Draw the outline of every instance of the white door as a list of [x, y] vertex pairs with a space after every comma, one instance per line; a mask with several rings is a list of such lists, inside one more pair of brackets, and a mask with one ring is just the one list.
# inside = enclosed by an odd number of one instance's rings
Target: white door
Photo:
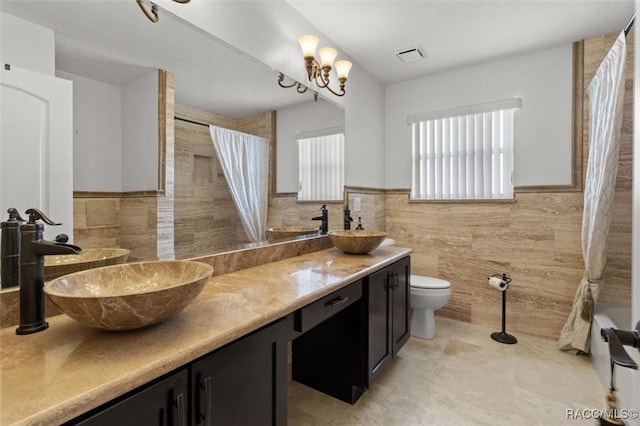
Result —
[[52, 239], [59, 233], [65, 233], [73, 238], [73, 140], [72, 85], [70, 81], [39, 73], [2, 64], [0, 72], [0, 219], [5, 220], [8, 207], [16, 207], [25, 220], [24, 210], [33, 207], [40, 209], [54, 221], [63, 224], [55, 227], [45, 226], [45, 238]]

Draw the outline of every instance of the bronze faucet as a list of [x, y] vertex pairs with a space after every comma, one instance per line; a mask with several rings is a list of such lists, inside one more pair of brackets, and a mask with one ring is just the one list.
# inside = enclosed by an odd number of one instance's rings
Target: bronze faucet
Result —
[[322, 220], [321, 225], [319, 229], [321, 234], [327, 234], [328, 232], [328, 211], [325, 203], [321, 208], [321, 215], [319, 216], [314, 217], [310, 220]]
[[80, 247], [58, 241], [64, 238], [57, 237], [55, 242], [43, 240], [44, 225], [37, 221], [41, 220], [50, 225], [60, 225], [50, 220], [44, 213], [37, 209], [32, 208], [25, 211], [29, 216], [28, 222], [20, 226], [20, 325], [16, 330], [16, 334], [21, 335], [35, 333], [46, 329], [50, 325], [45, 321], [44, 306], [44, 256], [48, 255], [71, 254], [78, 254], [82, 251]]

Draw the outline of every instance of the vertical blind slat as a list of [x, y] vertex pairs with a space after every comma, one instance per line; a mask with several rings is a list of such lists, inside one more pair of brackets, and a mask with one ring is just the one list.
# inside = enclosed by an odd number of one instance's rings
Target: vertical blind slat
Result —
[[436, 174], [435, 167], [435, 124], [431, 121], [427, 123], [427, 154], [428, 158], [427, 162], [428, 176], [428, 182], [425, 186], [426, 192], [426, 198], [435, 198], [435, 178]]
[[467, 116], [467, 150], [468, 154], [467, 159], [467, 165], [468, 169], [467, 176], [467, 198], [475, 198], [475, 116]]
[[411, 170], [411, 196], [414, 198], [423, 198], [417, 191], [422, 187], [422, 151], [421, 146], [424, 142], [424, 138], [419, 134], [425, 122], [411, 123], [411, 132], [412, 136], [411, 141], [411, 148], [414, 152], [413, 163]]
[[450, 166], [451, 170], [450, 177], [450, 196], [455, 199], [459, 198], [458, 193], [458, 137], [459, 139], [458, 130], [458, 118], [451, 118], [450, 134], [451, 132], [449, 143], [451, 155], [450, 158]]
[[450, 132], [450, 119], [444, 119], [442, 122], [442, 155], [441, 159], [442, 169], [442, 186], [441, 190], [442, 198], [450, 198], [451, 195], [450, 190], [450, 140], [451, 137]]
[[491, 147], [492, 127], [491, 114], [486, 112], [483, 116], [483, 188], [484, 190], [482, 196], [487, 199], [491, 198], [491, 178], [492, 180], [491, 165], [492, 161], [491, 154]]

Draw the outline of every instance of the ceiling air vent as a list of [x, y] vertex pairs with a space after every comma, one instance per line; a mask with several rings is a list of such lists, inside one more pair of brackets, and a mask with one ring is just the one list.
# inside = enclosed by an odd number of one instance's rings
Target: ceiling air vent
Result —
[[424, 59], [425, 55], [421, 47], [417, 46], [405, 49], [395, 52], [396, 56], [403, 62], [406, 63], [413, 62]]

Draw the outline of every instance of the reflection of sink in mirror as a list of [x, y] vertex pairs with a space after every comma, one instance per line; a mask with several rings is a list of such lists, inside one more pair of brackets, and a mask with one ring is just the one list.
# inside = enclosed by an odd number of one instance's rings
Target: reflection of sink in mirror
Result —
[[196, 298], [213, 272], [213, 267], [207, 264], [191, 261], [154, 261], [115, 265], [78, 272], [57, 278], [47, 283], [44, 290], [53, 303], [74, 320], [89, 326], [109, 330], [132, 330], [159, 323], [180, 311]]
[[271, 228], [267, 229], [266, 233], [267, 239], [272, 240], [278, 240], [288, 238], [296, 237], [306, 235], [312, 235], [318, 233], [318, 229], [311, 227], [280, 227], [276, 228]]
[[90, 248], [83, 249], [81, 253], [77, 255], [67, 255], [45, 256], [45, 280], [47, 281], [63, 275], [94, 268], [125, 263], [129, 255], [130, 251], [126, 249], [118, 248]]

